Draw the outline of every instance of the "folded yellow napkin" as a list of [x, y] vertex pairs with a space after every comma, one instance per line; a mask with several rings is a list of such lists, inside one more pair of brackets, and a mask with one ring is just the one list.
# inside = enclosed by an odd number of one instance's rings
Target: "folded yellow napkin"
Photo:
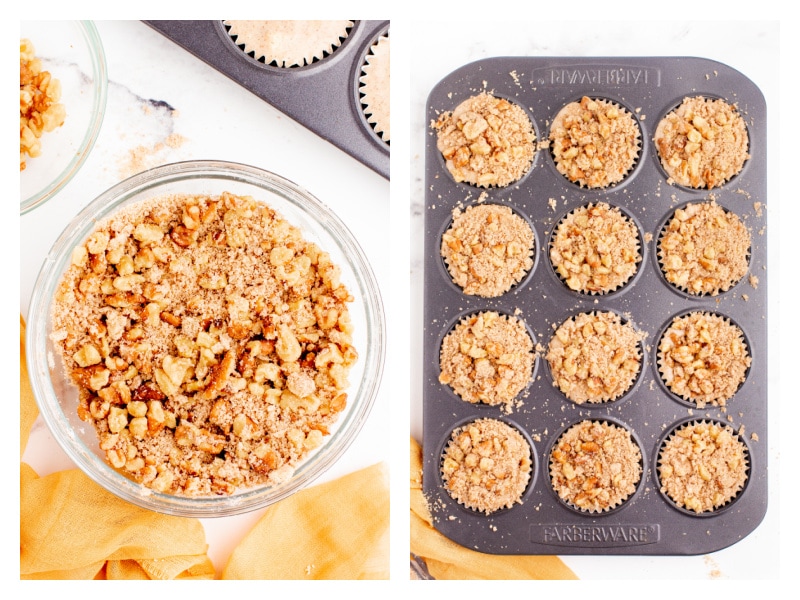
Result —
[[556, 556], [493, 555], [477, 552], [459, 545], [439, 533], [432, 525], [432, 517], [422, 491], [422, 447], [411, 437], [410, 464], [411, 554], [420, 558], [424, 561], [431, 576], [435, 579], [482, 579], [486, 580], [509, 579], [577, 579], [574, 573]]
[[[40, 478], [28, 464], [20, 463], [20, 578], [30, 579], [215, 579], [214, 565], [208, 557], [204, 529], [197, 519], [174, 517], [142, 509], [112, 495], [75, 468]], [[378, 464], [332, 482], [301, 491], [269, 508], [235, 551], [224, 571], [223, 578], [387, 579], [389, 499], [385, 464]], [[25, 324], [21, 317], [20, 450], [22, 455], [38, 412], [29, 381], [25, 357]]]

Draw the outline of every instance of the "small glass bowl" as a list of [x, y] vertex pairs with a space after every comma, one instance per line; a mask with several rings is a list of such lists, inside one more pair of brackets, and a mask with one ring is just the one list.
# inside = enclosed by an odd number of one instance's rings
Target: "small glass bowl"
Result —
[[[27, 322], [27, 358], [32, 387], [42, 416], [56, 440], [73, 462], [93, 480], [110, 492], [138, 506], [167, 514], [189, 517], [214, 517], [235, 515], [264, 507], [291, 495], [328, 469], [348, 448], [365, 423], [379, 388], [385, 355], [385, 320], [377, 282], [365, 255], [347, 228], [333, 212], [314, 197], [293, 183], [267, 171], [244, 165], [218, 161], [192, 161], [161, 166], [136, 175], [107, 190], [83, 209], [63, 231], [45, 260], [34, 287]], [[354, 328], [353, 345], [360, 355], [349, 374], [348, 404], [323, 444], [301, 463], [289, 480], [281, 484], [244, 489], [230, 496], [188, 497], [159, 493], [122, 475], [107, 462], [93, 426], [77, 417], [78, 391], [68, 378], [58, 351], [50, 338], [52, 327], [51, 308], [55, 290], [63, 273], [69, 265], [73, 248], [85, 240], [99, 221], [128, 205], [151, 198], [174, 194], [199, 194], [218, 195], [224, 191], [252, 197], [267, 204], [300, 229], [305, 239], [313, 242], [328, 253], [341, 270], [341, 279], [355, 299], [349, 307]]]
[[42, 60], [42, 68], [50, 72], [53, 78], [60, 81], [62, 89], [61, 101], [66, 111], [65, 123], [53, 131], [44, 133], [41, 139], [41, 155], [34, 158], [26, 157], [26, 169], [20, 172], [20, 214], [25, 214], [50, 199], [75, 176], [88, 157], [99, 134], [106, 107], [108, 82], [106, 60], [102, 44], [95, 26], [92, 21], [21, 21], [20, 37], [29, 39], [34, 46], [35, 56]]

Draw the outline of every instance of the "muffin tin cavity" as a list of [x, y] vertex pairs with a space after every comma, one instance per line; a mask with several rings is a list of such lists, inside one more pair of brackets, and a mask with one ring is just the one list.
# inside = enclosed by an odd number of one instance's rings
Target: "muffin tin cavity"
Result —
[[303, 53], [299, 60], [287, 56], [268, 58], [262, 50], [241, 49], [238, 44], [244, 43], [241, 34], [233, 40], [230, 33], [233, 29], [220, 20], [171, 21], [144, 21], [148, 25], [319, 136], [331, 143], [385, 178], [389, 179], [389, 144], [378, 136], [364, 114], [359, 92], [366, 55], [378, 36], [388, 32], [389, 22], [364, 20], [320, 22], [329, 25], [335, 23], [336, 29], [321, 46]]
[[[573, 58], [499, 57], [468, 64], [444, 77], [432, 90], [426, 102], [426, 138], [423, 393], [424, 489], [436, 529], [456, 543], [489, 554], [629, 554], [662, 555], [701, 554], [720, 550], [753, 532], [765, 514], [767, 499], [767, 223], [766, 108], [763, 95], [749, 79], [724, 64], [702, 58], [654, 57]], [[479, 419], [509, 420], [532, 443], [533, 463], [542, 465], [543, 477], [533, 477], [519, 503], [492, 513], [467, 508], [450, 494], [441, 474], [445, 443], [456, 428]], [[675, 184], [663, 169], [654, 140], [659, 121], [687, 97], [722, 98], [747, 121], [749, 159], [739, 173], [707, 191]], [[519, 322], [531, 336], [534, 357], [530, 380], [509, 402], [464, 401], [442, 377], [442, 351], [446, 337], [460, 323], [491, 312]], [[470, 183], [450, 171], [438, 137], [459, 105], [483, 94], [523, 109], [535, 133], [534, 154], [524, 175], [499, 185]], [[658, 455], [666, 435], [687, 419], [726, 424], [746, 446], [747, 480], [733, 496], [711, 510], [686, 510], [660, 490]], [[532, 268], [494, 294], [474, 293], [453, 281], [442, 247], [484, 245], [475, 235], [449, 233], [457, 216], [499, 206], [523, 219], [533, 232]], [[633, 123], [634, 161], [616, 181], [572, 181], [558, 170], [550, 136], [556, 115], [567, 105], [582, 102], [600, 140], [611, 109], [627, 112]], [[625, 492], [598, 485], [625, 471], [619, 460], [601, 464], [579, 484], [554, 469], [560, 435], [585, 421], [621, 427], [636, 450], [624, 464], [634, 469]], [[702, 322], [665, 334], [675, 318], [696, 313], [707, 321], [735, 326], [742, 335], [726, 333], [716, 340]], [[476, 361], [485, 360], [481, 344], [456, 344], [474, 372], [461, 380], [475, 382]], [[662, 368], [689, 380], [673, 392], [662, 376]], [[667, 361], [659, 358], [659, 344], [664, 336], [678, 346]], [[696, 206], [712, 207], [708, 226], [692, 219]], [[572, 470], [598, 450], [588, 443], [583, 456], [573, 449]], [[502, 361], [479, 366], [486, 376], [497, 377]], [[606, 450], [617, 457], [627, 442], [614, 439]], [[587, 155], [598, 150], [590, 135], [579, 145]], [[590, 316], [570, 333], [558, 328]], [[630, 335], [610, 335], [610, 324], [624, 328]], [[681, 264], [661, 247], [672, 244]], [[717, 383], [721, 371], [733, 381]], [[664, 272], [680, 273], [674, 284]], [[700, 390], [692, 400], [685, 390]]]
[[362, 61], [357, 93], [359, 103], [362, 108], [364, 118], [370, 127], [379, 138], [388, 145], [390, 144], [390, 35], [387, 27], [374, 41], [368, 48]]

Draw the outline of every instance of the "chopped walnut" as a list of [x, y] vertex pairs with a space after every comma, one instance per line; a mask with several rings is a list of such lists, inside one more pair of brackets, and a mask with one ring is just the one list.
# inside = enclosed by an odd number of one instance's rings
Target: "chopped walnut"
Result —
[[558, 171], [567, 177], [570, 181], [589, 188], [603, 188], [622, 180], [632, 168], [639, 155], [640, 139], [639, 128], [631, 114], [625, 109], [610, 101], [583, 97], [580, 102], [572, 102], [562, 108], [553, 121], [550, 134], [551, 148]]
[[454, 430], [442, 456], [441, 472], [446, 490], [456, 501], [469, 508], [490, 514], [504, 508], [510, 508], [519, 503], [531, 477], [532, 466], [531, 449], [524, 437], [513, 427], [494, 419], [481, 419]]
[[66, 117], [65, 106], [59, 102], [61, 98], [61, 83], [51, 75], [49, 71], [43, 70], [41, 60], [35, 56], [35, 48], [29, 39], [20, 39], [20, 172], [26, 168], [26, 156], [33, 158], [41, 154], [41, 138], [43, 133], [52, 131], [63, 125]]
[[534, 236], [530, 225], [506, 206], [484, 204], [469, 206], [464, 212], [456, 211], [452, 224], [442, 237], [441, 252], [453, 280], [466, 294], [487, 297], [496, 297], [510, 290], [512, 286], [522, 280], [533, 266]]
[[574, 425], [564, 432], [553, 447], [550, 457], [550, 471], [552, 487], [561, 498], [579, 510], [591, 512], [602, 512], [612, 509], [626, 500], [634, 493], [642, 475], [642, 458], [640, 449], [627, 430], [620, 426], [600, 421], [584, 420]]
[[466, 317], [443, 339], [440, 355], [440, 382], [451, 387], [463, 400], [472, 403], [483, 403], [491, 405], [508, 404], [530, 383], [535, 356], [533, 342], [522, 321], [514, 317], [505, 316], [493, 311], [488, 311]]
[[700, 97], [686, 97], [680, 106], [664, 117], [657, 127], [654, 139], [662, 165], [669, 176], [678, 184], [694, 188], [710, 188], [718, 187], [740, 172], [748, 157], [748, 136], [744, 121], [734, 106], [723, 100]]
[[446, 161], [446, 167], [456, 181], [483, 187], [504, 187], [520, 179], [527, 171], [533, 159], [536, 143], [534, 131], [529, 118], [521, 107], [502, 98], [497, 98], [485, 92], [469, 98], [457, 106], [453, 112], [444, 112], [432, 126], [438, 131], [437, 147]]
[[629, 323], [623, 323], [619, 315], [612, 312], [593, 312], [580, 314], [567, 320], [557, 328], [550, 342], [546, 358], [549, 364], [554, 383], [570, 400], [578, 404], [607, 402], [618, 398], [632, 386], [641, 368], [642, 355], [640, 347], [640, 336]]
[[666, 280], [687, 292], [695, 295], [708, 294], [714, 296], [731, 288], [747, 273], [751, 240], [750, 233], [736, 214], [725, 210], [713, 200], [707, 202], [687, 204], [684, 208], [678, 208], [665, 226], [658, 244], [658, 258]]
[[585, 293], [605, 293], [616, 289], [628, 281], [635, 273], [641, 260], [639, 239], [636, 227], [632, 221], [624, 216], [619, 209], [602, 202], [581, 207], [568, 214], [558, 225], [550, 247], [550, 259], [555, 270], [570, 289]]
[[701, 312], [694, 312], [684, 316], [674, 318], [671, 324], [661, 337], [658, 350], [658, 366], [662, 379], [672, 392], [685, 399], [696, 403], [700, 409], [709, 404], [716, 406], [725, 406], [727, 401], [736, 393], [745, 379], [747, 370], [751, 363], [751, 358], [741, 330], [723, 316]]
[[101, 223], [77, 250], [57, 289], [53, 309], [53, 339], [60, 350], [67, 372], [79, 389], [79, 415], [93, 424], [109, 462], [135, 480], [162, 493], [191, 496], [228, 495], [239, 489], [284, 481], [313, 448], [319, 446], [347, 404], [348, 372], [357, 359], [348, 307], [352, 299], [329, 255], [303, 238], [300, 231], [267, 206], [251, 198], [224, 193], [217, 197], [179, 195], [152, 199], [124, 208]]
[[658, 473], [661, 490], [679, 506], [698, 513], [716, 510], [735, 498], [743, 488], [748, 476], [748, 461], [746, 447], [730, 427], [711, 422], [700, 421], [686, 424], [672, 433], [661, 447], [658, 459]]

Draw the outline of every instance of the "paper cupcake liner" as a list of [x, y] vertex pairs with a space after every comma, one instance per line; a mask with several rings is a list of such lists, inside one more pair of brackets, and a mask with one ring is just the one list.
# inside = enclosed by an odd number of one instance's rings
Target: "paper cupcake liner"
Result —
[[710, 291], [693, 291], [691, 282], [687, 281], [687, 285], [669, 280], [665, 262], [667, 258], [663, 247], [663, 243], [671, 221], [676, 218], [677, 211], [695, 205], [710, 205], [717, 206], [728, 215], [733, 215], [738, 223], [742, 224], [744, 232], [748, 231], [737, 214], [718, 204], [713, 200], [690, 201], [678, 207], [667, 217], [658, 230], [655, 255], [658, 271], [667, 284], [682, 295], [691, 298], [697, 298], [712, 297], [729, 292], [741, 282], [749, 272], [752, 253], [752, 240], [745, 253], [745, 260], [748, 266], [740, 277], [722, 280], [718, 279], [719, 285]]
[[[715, 398], [703, 399], [688, 391], [679, 394], [673, 387], [672, 378], [668, 372], [670, 368], [665, 362], [664, 352], [661, 348], [664, 338], [677, 321], [697, 315], [701, 315], [718, 321], [721, 326], [732, 328], [736, 333], [735, 340], [741, 342], [744, 354], [743, 361], [752, 362], [752, 355], [749, 343], [741, 327], [726, 316], [717, 312], [702, 310], [687, 310], [669, 319], [657, 339], [656, 354], [656, 365], [660, 384], [671, 396], [694, 408], [704, 408], [709, 405], [723, 407], [737, 394], [749, 377], [751, 365], [746, 365], [740, 381], [732, 392], [726, 395]], [[725, 369], [717, 369], [717, 373], [721, 371], [726, 374], [731, 375], [730, 366]]]
[[[602, 419], [585, 419], [565, 427], [556, 438], [548, 453], [550, 484], [552, 490], [562, 505], [581, 514], [604, 515], [618, 511], [630, 502], [642, 484], [645, 460], [641, 444], [628, 426], [609, 418]], [[592, 426], [596, 423], [605, 428], [612, 428], [617, 432], [621, 432], [623, 438], [622, 443], [631, 443], [625, 452], [630, 451], [630, 455], [624, 457], [628, 462], [629, 473], [621, 470], [633, 480], [629, 484], [634, 489], [618, 490], [608, 497], [606, 506], [588, 508], [576, 503], [581, 494], [592, 497], [591, 480], [598, 479], [593, 475], [582, 480], [583, 475], [575, 472], [572, 479], [582, 481], [580, 492], [561, 489], [560, 481], [565, 468], [559, 460], [559, 443], [574, 430], [588, 426]], [[605, 460], [606, 450], [601, 446], [595, 450], [585, 450], [592, 453], [602, 453]], [[611, 471], [610, 467], [601, 470], [600, 476]]]
[[[467, 422], [455, 428], [448, 437], [440, 454], [439, 469], [443, 487], [452, 499], [465, 509], [488, 516], [507, 511], [521, 504], [532, 488], [538, 469], [537, 461], [532, 440], [518, 427], [500, 419], [486, 418]], [[487, 441], [487, 433], [503, 436], [509, 443], [502, 450], [507, 454], [507, 446], [513, 446], [513, 456], [497, 455], [497, 448], [487, 447], [475, 449], [471, 444], [466, 453], [459, 443], [459, 436], [468, 432], [474, 425], [479, 431], [478, 437], [475, 441], [479, 444]], [[504, 497], [498, 497], [497, 493], [470, 481], [470, 476], [492, 478], [498, 468], [504, 471], [495, 481], [501, 482], [500, 488], [510, 479], [511, 483], [502, 490]], [[480, 463], [487, 458], [492, 463]], [[511, 465], [503, 464], [510, 461]]]
[[616, 108], [620, 113], [620, 118], [626, 116], [630, 118], [635, 128], [634, 138], [631, 142], [631, 155], [630, 165], [619, 173], [607, 174], [608, 181], [602, 184], [591, 184], [585, 181], [583, 176], [578, 176], [573, 179], [569, 174], [562, 171], [563, 156], [557, 156], [554, 146], [555, 141], [552, 137], [552, 133], [567, 113], [575, 110], [576, 106], [580, 107], [581, 99], [576, 100], [563, 106], [551, 122], [548, 138], [550, 146], [550, 154], [556, 166], [557, 171], [573, 185], [590, 189], [606, 189], [617, 186], [626, 180], [635, 169], [640, 160], [642, 152], [642, 137], [641, 126], [634, 115], [636, 111], [632, 111], [618, 102], [605, 97], [593, 96], [588, 99], [599, 103], [603, 103], [609, 108]]
[[[643, 365], [646, 361], [645, 350], [641, 332], [634, 328], [630, 321], [614, 311], [590, 311], [576, 314], [561, 322], [551, 338], [544, 358], [554, 387], [559, 390], [563, 397], [570, 402], [586, 408], [605, 406], [612, 402], [617, 403], [631, 394], [641, 379], [644, 371]], [[590, 395], [586, 398], [577, 398], [572, 394], [562, 389], [556, 378], [556, 373], [553, 367], [552, 359], [548, 357], [552, 351], [551, 347], [554, 340], [558, 339], [557, 334], [567, 323], [576, 321], [579, 317], [584, 316], [596, 317], [601, 314], [610, 314], [619, 318], [619, 324], [624, 327], [629, 327], [637, 339], [636, 346], [636, 355], [625, 357], [622, 361], [632, 359], [637, 361], [638, 367], [636, 372], [625, 386], [614, 393], [605, 393]], [[613, 355], [610, 360], [609, 368], [618, 373], [621, 365], [613, 365]]]
[[[605, 201], [586, 204], [575, 208], [561, 217], [550, 235], [548, 246], [549, 250], [548, 255], [549, 263], [554, 274], [570, 291], [581, 296], [605, 296], [616, 293], [633, 283], [641, 269], [644, 259], [644, 244], [641, 229], [632, 216], [618, 206], [611, 205]], [[589, 289], [585, 283], [575, 288], [553, 262], [552, 255], [561, 227], [565, 225], [568, 219], [576, 216], [580, 213], [590, 210], [597, 206], [606, 206], [621, 217], [625, 224], [632, 226], [635, 237], [635, 250], [636, 255], [634, 269], [624, 278], [620, 278], [618, 283], [597, 290]], [[610, 265], [613, 269], [614, 262]]]
[[[695, 517], [711, 517], [729, 509], [743, 494], [750, 480], [751, 472], [751, 456], [749, 447], [740, 434], [735, 431], [730, 424], [714, 419], [686, 419], [672, 427], [659, 443], [654, 476], [660, 494], [669, 505], [683, 514]], [[676, 490], [669, 491], [661, 478], [665, 464], [662, 456], [668, 444], [677, 443], [680, 438], [679, 432], [689, 427], [693, 428], [700, 425], [715, 426], [729, 433], [735, 446], [742, 452], [743, 465], [731, 492], [721, 498], [719, 502], [712, 501], [713, 507], [700, 510], [693, 510], [690, 505], [695, 503]], [[720, 478], [731, 475], [727, 473], [720, 474], [714, 471], [709, 462], [695, 461], [689, 464], [692, 473], [688, 473], [682, 478], [691, 485], [691, 493], [705, 492], [711, 494], [714, 488], [719, 488]], [[701, 463], [706, 471], [701, 471]], [[730, 468], [729, 460], [725, 465]], [[742, 482], [737, 479], [743, 476]], [[698, 476], [703, 483], [698, 482]]]
[[361, 74], [359, 78], [359, 94], [361, 106], [368, 123], [376, 133], [386, 144], [390, 144], [390, 40], [388, 32], [379, 37], [376, 42], [372, 44], [361, 67]]
[[227, 20], [223, 23], [234, 44], [251, 57], [266, 65], [281, 68], [295, 68], [307, 66], [318, 62], [330, 55], [343, 43], [354, 25], [354, 21], [247, 21]]

